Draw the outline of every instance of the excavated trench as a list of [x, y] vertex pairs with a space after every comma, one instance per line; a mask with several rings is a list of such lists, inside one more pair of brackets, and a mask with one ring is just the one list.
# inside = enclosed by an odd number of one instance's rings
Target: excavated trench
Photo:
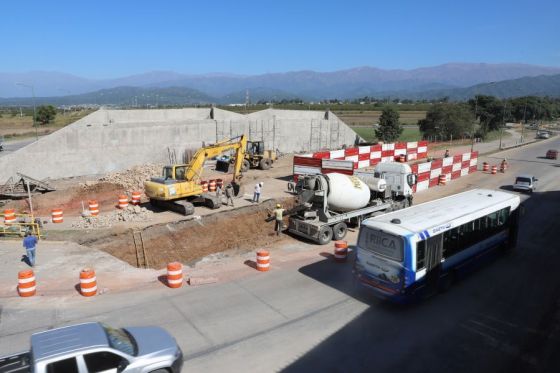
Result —
[[[169, 262], [177, 261], [187, 264], [192, 265], [206, 256], [227, 251], [246, 252], [259, 248], [266, 247], [282, 239], [274, 234], [274, 223], [264, 222], [268, 215], [267, 209], [272, 210], [278, 201], [274, 200], [269, 200], [257, 205], [249, 206], [227, 211], [219, 212], [196, 219], [154, 225], [141, 229], [141, 235], [130, 230], [125, 232], [103, 237], [89, 239], [81, 244], [102, 250], [134, 266], [144, 267], [144, 251], [147, 259], [147, 268], [163, 269]], [[292, 206], [294, 202], [292, 198], [286, 198], [281, 201], [287, 209]]]

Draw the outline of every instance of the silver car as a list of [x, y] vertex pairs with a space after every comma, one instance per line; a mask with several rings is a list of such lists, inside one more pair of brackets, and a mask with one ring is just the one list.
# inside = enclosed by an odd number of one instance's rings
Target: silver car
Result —
[[513, 185], [513, 189], [516, 190], [524, 192], [532, 193], [536, 188], [536, 183], [538, 179], [531, 175], [518, 175], [515, 180], [515, 182]]

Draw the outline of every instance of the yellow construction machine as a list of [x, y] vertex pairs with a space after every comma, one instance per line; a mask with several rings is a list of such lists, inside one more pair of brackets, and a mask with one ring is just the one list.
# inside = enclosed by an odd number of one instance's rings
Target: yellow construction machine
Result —
[[246, 135], [238, 137], [200, 148], [188, 164], [170, 165], [163, 168], [162, 177], [154, 178], [144, 183], [145, 194], [149, 197], [151, 205], [186, 215], [194, 214], [194, 203], [200, 203], [212, 209], [218, 209], [221, 205], [221, 201], [218, 196], [204, 192], [200, 183], [205, 160], [220, 155], [225, 152], [232, 150], [236, 151], [232, 182], [236, 195], [239, 190], [239, 181], [242, 175], [241, 171], [247, 144]]
[[262, 170], [269, 170], [273, 162], [277, 160], [277, 153], [273, 150], [267, 150], [264, 145], [264, 141], [248, 141], [245, 156], [241, 170], [244, 172], [248, 171], [251, 168], [258, 168]]

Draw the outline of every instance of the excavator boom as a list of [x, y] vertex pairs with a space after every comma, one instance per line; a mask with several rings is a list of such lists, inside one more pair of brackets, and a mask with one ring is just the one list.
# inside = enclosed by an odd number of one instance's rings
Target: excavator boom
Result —
[[199, 149], [188, 164], [165, 166], [163, 173], [163, 177], [158, 178], [154, 178], [144, 183], [145, 194], [149, 197], [151, 203], [159, 207], [181, 213], [187, 215], [194, 213], [194, 206], [190, 201], [203, 202], [208, 208], [219, 208], [221, 205], [221, 201], [217, 196], [204, 193], [200, 184], [204, 163], [208, 158], [212, 158], [231, 150], [235, 150], [235, 162], [233, 172], [233, 180], [236, 184], [241, 178], [241, 170], [246, 149], [247, 143], [246, 135], [242, 135], [236, 138], [221, 141]]

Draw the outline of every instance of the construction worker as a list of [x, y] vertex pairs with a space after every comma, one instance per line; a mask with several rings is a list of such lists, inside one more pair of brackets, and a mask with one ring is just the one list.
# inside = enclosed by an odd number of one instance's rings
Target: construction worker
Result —
[[446, 149], [444, 157], [445, 158], [449, 157], [450, 155], [449, 149]]
[[230, 201], [231, 202], [231, 206], [234, 207], [234, 203], [233, 199], [234, 191], [232, 184], [228, 184], [225, 189], [226, 202], [226, 206], [229, 206]]
[[264, 183], [260, 182], [255, 185], [254, 194], [252, 202], [257, 203], [259, 203], [259, 200], [262, 189], [263, 184]]
[[30, 266], [33, 267], [35, 266], [35, 256], [36, 246], [38, 241], [37, 237], [29, 232], [25, 232], [25, 237], [23, 240], [23, 247], [26, 249], [27, 259]]
[[279, 236], [283, 227], [283, 214], [285, 210], [282, 208], [281, 204], [276, 204], [276, 208], [273, 211], [273, 212], [275, 219], [275, 227], [276, 235]]

